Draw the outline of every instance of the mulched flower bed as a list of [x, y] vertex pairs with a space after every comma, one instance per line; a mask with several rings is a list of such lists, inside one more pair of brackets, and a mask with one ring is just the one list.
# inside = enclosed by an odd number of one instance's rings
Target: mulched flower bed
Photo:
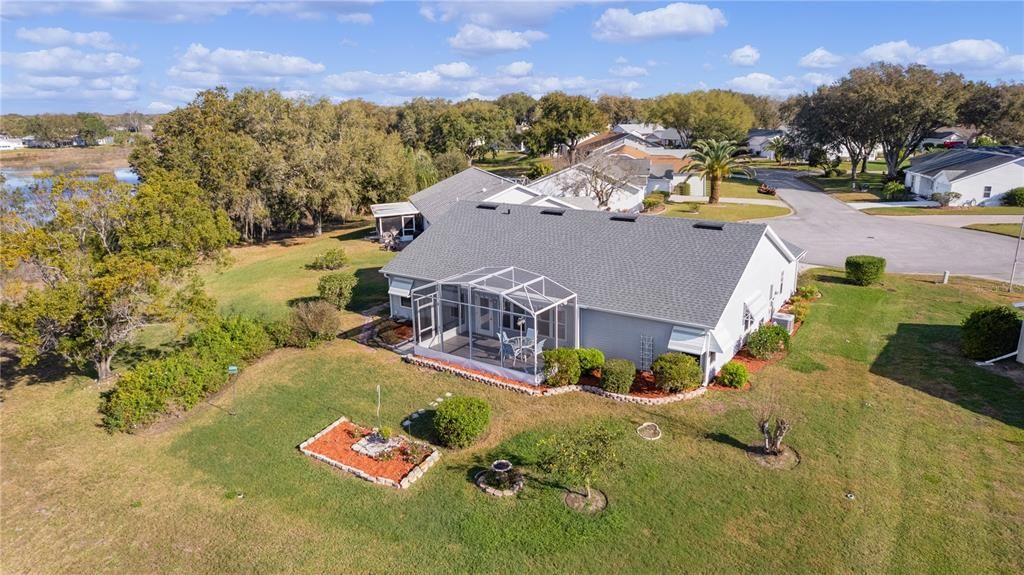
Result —
[[376, 336], [384, 343], [391, 346], [400, 344], [413, 338], [413, 327], [411, 322], [397, 321], [389, 319], [380, 323], [377, 327]]
[[[666, 391], [658, 387], [655, 383], [653, 374], [650, 372], [642, 372], [638, 371], [633, 384], [630, 389], [628, 395], [637, 397], [654, 399], [669, 397], [675, 395], [675, 393]], [[590, 374], [582, 374], [578, 384], [596, 387], [600, 387], [600, 379]]]
[[392, 451], [390, 458], [375, 458], [354, 450], [353, 446], [365, 436], [373, 432], [372, 429], [357, 425], [344, 418], [299, 447], [303, 452], [321, 458], [327, 458], [327, 462], [338, 467], [345, 466], [362, 472], [362, 478], [376, 482], [392, 484], [398, 486], [410, 473], [419, 468], [430, 459], [432, 464], [436, 451], [429, 448], [424, 449], [414, 458], [406, 455], [407, 440], [403, 446]]

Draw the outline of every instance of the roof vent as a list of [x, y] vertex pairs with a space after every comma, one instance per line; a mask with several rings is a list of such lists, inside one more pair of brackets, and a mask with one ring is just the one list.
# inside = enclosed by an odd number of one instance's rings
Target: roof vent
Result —
[[618, 213], [614, 214], [610, 217], [611, 222], [612, 221], [635, 222], [638, 216], [637, 214], [629, 213]]
[[542, 209], [540, 213], [546, 215], [550, 215], [561, 216], [565, 213], [565, 209], [553, 208], [545, 208], [547, 209]]
[[497, 210], [498, 205], [497, 203], [487, 202], [483, 202], [476, 205], [477, 209], [493, 210]]
[[718, 230], [724, 230], [724, 222], [704, 221], [700, 221], [693, 224], [693, 227], [697, 229]]

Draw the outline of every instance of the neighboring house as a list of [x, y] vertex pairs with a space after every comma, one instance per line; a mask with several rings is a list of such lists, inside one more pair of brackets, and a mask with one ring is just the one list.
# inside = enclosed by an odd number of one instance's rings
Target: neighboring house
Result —
[[750, 156], [760, 158], [775, 160], [775, 153], [767, 148], [768, 143], [773, 139], [777, 137], [783, 137], [786, 133], [780, 129], [750, 129], [747, 135], [747, 149]]
[[962, 149], [937, 152], [914, 159], [906, 171], [905, 183], [916, 195], [927, 198], [936, 193], [954, 192], [961, 195], [952, 205], [1000, 205], [1003, 196], [1009, 189], [1024, 186], [1024, 150], [1007, 148], [1003, 151], [972, 149]]
[[598, 196], [608, 195], [606, 209], [615, 212], [640, 212], [643, 207], [643, 200], [646, 196], [651, 164], [649, 160], [631, 158], [626, 156], [601, 154], [592, 156], [583, 161], [530, 183], [531, 188], [549, 196], [592, 200], [593, 209], [598, 209]]
[[435, 222], [443, 218], [446, 212], [459, 200], [483, 201], [546, 206], [556, 208], [581, 209], [596, 209], [596, 204], [583, 198], [560, 198], [552, 197], [511, 180], [477, 168], [471, 167], [422, 190], [410, 197], [408, 201], [373, 205], [371, 210], [375, 218], [377, 232], [380, 238], [386, 232], [397, 233], [402, 241], [410, 241]]
[[16, 138], [4, 136], [0, 138], [0, 150], [11, 150], [24, 148], [25, 146], [24, 142], [20, 138]]
[[670, 128], [666, 128], [658, 124], [640, 123], [627, 123], [614, 125], [611, 130], [614, 132], [628, 134], [640, 139], [647, 143], [664, 147], [673, 148], [681, 148], [685, 143], [685, 139], [676, 129]]
[[704, 181], [702, 177], [689, 173], [687, 169], [691, 162], [687, 157], [693, 151], [688, 149], [671, 149], [654, 146], [639, 145], [631, 142], [616, 142], [599, 150], [599, 152], [614, 155], [619, 155], [649, 161], [646, 193], [649, 194], [656, 191], [672, 193], [677, 185], [687, 181], [690, 185], [690, 196], [704, 196]]
[[96, 144], [101, 146], [110, 145], [114, 144], [114, 136], [107, 136], [102, 138], [97, 139]]
[[[389, 281], [391, 315], [413, 319], [414, 356], [437, 360], [536, 385], [543, 379], [539, 349], [590, 347], [601, 349], [607, 358], [626, 358], [646, 370], [657, 355], [674, 350], [699, 359], [705, 384], [736, 354], [750, 332], [769, 320], [795, 290], [802, 250], [781, 240], [767, 224], [709, 222], [666, 217], [461, 201], [381, 270]], [[516, 349], [533, 353], [512, 355]]]
[[966, 147], [967, 143], [973, 138], [976, 132], [968, 128], [960, 127], [944, 127], [931, 134], [923, 140], [920, 146], [921, 149]]

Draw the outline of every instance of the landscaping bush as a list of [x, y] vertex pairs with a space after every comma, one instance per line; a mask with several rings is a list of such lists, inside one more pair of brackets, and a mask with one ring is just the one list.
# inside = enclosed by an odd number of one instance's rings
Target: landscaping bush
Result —
[[552, 172], [552, 168], [550, 164], [543, 161], [538, 160], [531, 163], [531, 165], [527, 175], [530, 179], [536, 179], [544, 177]]
[[749, 374], [745, 365], [737, 362], [728, 362], [719, 372], [717, 378], [718, 384], [726, 387], [737, 388], [742, 388], [749, 381]]
[[343, 268], [348, 262], [347, 256], [343, 249], [339, 248], [334, 248], [326, 251], [316, 257], [313, 262], [306, 265], [307, 269], [322, 270], [337, 270]]
[[636, 377], [636, 366], [632, 361], [625, 359], [608, 359], [602, 368], [602, 375], [600, 383], [601, 388], [612, 393], [624, 394], [628, 394]]
[[334, 306], [324, 301], [310, 301], [299, 303], [293, 308], [289, 323], [290, 331], [288, 345], [295, 347], [309, 347], [335, 338], [340, 331], [340, 314]]
[[846, 258], [845, 265], [846, 279], [857, 285], [866, 286], [879, 282], [885, 273], [886, 261], [884, 258], [867, 255], [857, 255]]
[[469, 446], [481, 435], [488, 425], [490, 417], [490, 407], [483, 399], [461, 396], [452, 396], [438, 406], [433, 418], [433, 425], [436, 434], [441, 443], [449, 447], [460, 448]]
[[688, 182], [681, 182], [683, 183], [676, 184], [674, 188], [674, 193], [680, 195], [687, 196], [691, 195], [691, 184]]
[[671, 392], [693, 389], [699, 386], [702, 381], [702, 372], [698, 361], [693, 356], [676, 352], [668, 352], [657, 357], [652, 364], [652, 371], [655, 377], [655, 383], [661, 389]]
[[219, 389], [229, 380], [228, 366], [239, 366], [269, 351], [273, 346], [272, 340], [259, 322], [246, 318], [232, 317], [220, 319], [200, 329], [189, 337], [184, 349], [162, 358], [145, 361], [120, 376], [115, 387], [103, 395], [99, 411], [103, 414], [103, 425], [110, 431], [133, 431], [156, 420], [160, 415], [177, 409], [188, 410]]
[[808, 285], [806, 286], [801, 286], [797, 288], [797, 297], [804, 299], [814, 299], [818, 298], [821, 294], [820, 290], [817, 286], [813, 285]]
[[592, 373], [603, 368], [605, 362], [605, 356], [601, 350], [593, 348], [579, 348], [575, 350], [579, 360], [581, 372]]
[[988, 360], [1012, 352], [1017, 348], [1021, 325], [1021, 319], [1017, 310], [1009, 306], [991, 306], [978, 309], [972, 312], [961, 324], [961, 349], [966, 357], [977, 360]]
[[350, 301], [352, 296], [352, 292], [357, 282], [356, 278], [352, 272], [341, 272], [339, 273], [327, 274], [320, 278], [318, 286], [318, 292], [321, 298], [339, 309], [344, 308]]
[[888, 181], [883, 187], [881, 193], [882, 198], [887, 201], [895, 201], [902, 200], [906, 197], [907, 193], [906, 187], [902, 181]]
[[778, 352], [788, 349], [790, 341], [790, 337], [785, 328], [779, 325], [770, 323], [763, 325], [748, 336], [746, 347], [749, 354], [754, 357], [760, 359], [766, 359]]
[[661, 196], [653, 194], [643, 199], [643, 204], [644, 210], [649, 210], [655, 207], [659, 206], [663, 204], [663, 200]]
[[1014, 207], [1024, 207], [1024, 187], [1017, 187], [1010, 190], [1003, 196], [1002, 201], [1003, 205]]
[[953, 192], [945, 192], [941, 193], [934, 193], [930, 195], [930, 200], [936, 202], [942, 207], [947, 207], [962, 197], [961, 193]]
[[571, 348], [556, 348], [543, 351], [542, 355], [544, 363], [544, 373], [547, 385], [554, 387], [577, 384], [581, 374], [581, 365], [577, 351]]
[[809, 302], [805, 300], [798, 300], [793, 302], [790, 308], [790, 312], [793, 315], [796, 322], [802, 322], [805, 320], [810, 308]]

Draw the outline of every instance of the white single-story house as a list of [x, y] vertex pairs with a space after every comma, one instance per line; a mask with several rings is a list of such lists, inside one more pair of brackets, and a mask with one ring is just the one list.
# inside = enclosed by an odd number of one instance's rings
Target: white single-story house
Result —
[[605, 209], [616, 212], [640, 212], [643, 207], [643, 200], [646, 196], [650, 167], [650, 161], [615, 155], [592, 156], [584, 161], [529, 183], [531, 188], [549, 196], [564, 198], [572, 198], [589, 201], [593, 209], [598, 209], [597, 189], [611, 192]]
[[1024, 149], [1015, 150], [1006, 148], [1002, 151], [975, 149], [960, 149], [937, 152], [915, 159], [906, 170], [905, 184], [918, 196], [928, 198], [935, 193], [955, 192], [961, 195], [952, 205], [999, 205], [1004, 194], [1011, 189], [1024, 186]]
[[768, 143], [776, 137], [784, 137], [785, 131], [778, 129], [750, 129], [747, 134], [747, 143], [746, 147], [750, 156], [760, 158], [764, 158], [774, 160], [775, 156], [774, 152], [766, 148]]
[[628, 134], [632, 135], [650, 144], [671, 148], [678, 148], [683, 146], [685, 142], [685, 138], [674, 128], [666, 128], [658, 124], [644, 123], [624, 123], [615, 125], [610, 129], [614, 132]]
[[780, 239], [768, 224], [711, 222], [665, 217], [467, 201], [461, 201], [380, 270], [388, 278], [391, 314], [413, 320], [414, 355], [536, 385], [543, 381], [541, 350], [565, 347], [599, 348], [607, 358], [631, 359], [640, 369], [649, 369], [653, 359], [669, 350], [689, 354], [700, 360], [705, 384], [734, 356], [754, 329], [768, 321], [795, 291], [802, 250]]
[[967, 128], [955, 127], [943, 127], [930, 134], [921, 142], [920, 149], [939, 148], [944, 148], [965, 147], [976, 132]]
[[0, 150], [11, 150], [25, 148], [26, 146], [21, 138], [17, 138], [2, 136], [0, 139]]

